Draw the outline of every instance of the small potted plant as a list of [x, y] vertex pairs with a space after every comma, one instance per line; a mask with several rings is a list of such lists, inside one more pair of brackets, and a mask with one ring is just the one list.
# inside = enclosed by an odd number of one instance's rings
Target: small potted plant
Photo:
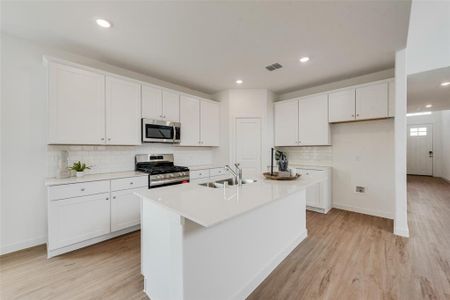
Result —
[[90, 166], [88, 166], [84, 163], [81, 163], [79, 160], [78, 162], [74, 162], [73, 164], [69, 169], [76, 172], [76, 177], [81, 177], [85, 175], [85, 171], [86, 169], [90, 169]]

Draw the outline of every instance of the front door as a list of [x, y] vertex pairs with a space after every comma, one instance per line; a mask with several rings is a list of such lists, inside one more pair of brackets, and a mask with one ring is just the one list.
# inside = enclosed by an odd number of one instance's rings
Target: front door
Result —
[[243, 178], [256, 178], [261, 172], [261, 123], [259, 118], [236, 118], [236, 162], [240, 163], [243, 173]]
[[423, 124], [421, 125], [409, 125], [407, 135], [407, 173], [414, 175], [426, 175], [433, 176], [433, 149], [432, 126], [431, 124]]

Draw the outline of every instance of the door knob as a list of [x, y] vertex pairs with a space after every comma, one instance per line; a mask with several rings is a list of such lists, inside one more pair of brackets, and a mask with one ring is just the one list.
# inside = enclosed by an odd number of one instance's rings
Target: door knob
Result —
[[428, 154], [429, 152], [429, 157], [432, 158], [433, 156], [433, 151], [429, 151]]

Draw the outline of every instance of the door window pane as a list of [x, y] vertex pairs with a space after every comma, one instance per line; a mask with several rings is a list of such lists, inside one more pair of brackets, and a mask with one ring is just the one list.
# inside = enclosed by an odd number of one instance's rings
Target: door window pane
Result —
[[425, 127], [419, 127], [417, 128], [410, 128], [410, 136], [426, 136], [427, 134], [427, 128]]

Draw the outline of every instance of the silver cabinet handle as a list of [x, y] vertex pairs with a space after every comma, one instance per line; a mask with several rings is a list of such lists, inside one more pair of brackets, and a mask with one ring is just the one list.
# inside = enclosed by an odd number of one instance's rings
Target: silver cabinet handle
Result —
[[352, 117], [355, 117], [354, 113], [353, 115], [352, 113]]
[[357, 118], [359, 115], [360, 114], [356, 114]]
[[111, 141], [111, 138], [108, 138], [108, 141]]
[[85, 191], [85, 188], [81, 188], [81, 191]]
[[109, 197], [107, 197], [106, 200], [107, 202], [109, 199]]
[[116, 199], [116, 196], [111, 197], [114, 199]]
[[130, 181], [130, 185], [133, 185], [135, 183], [131, 182]]
[[106, 140], [104, 139], [106, 138], [101, 138], [102, 141]]

